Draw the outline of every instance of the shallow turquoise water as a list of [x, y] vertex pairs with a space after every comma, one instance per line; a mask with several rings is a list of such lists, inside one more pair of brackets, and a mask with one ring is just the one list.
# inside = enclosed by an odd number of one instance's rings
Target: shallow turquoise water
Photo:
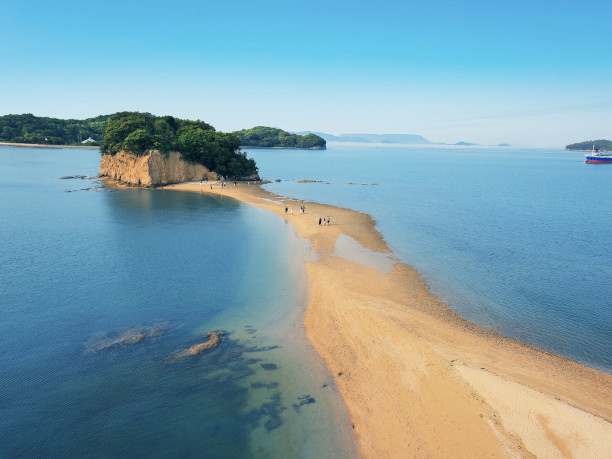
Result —
[[[329, 144], [327, 151], [247, 149], [249, 155], [256, 159], [263, 179], [278, 181], [265, 185], [269, 190], [283, 195], [349, 208], [370, 214], [397, 257], [421, 271], [434, 291], [452, 308], [467, 319], [533, 345], [558, 353], [607, 372], [612, 372], [612, 218], [612, 165], [584, 165], [584, 156], [579, 152], [501, 148], [431, 148], [398, 146]], [[296, 183], [303, 179], [323, 181], [319, 183]]]
[[[59, 179], [74, 174], [94, 176], [99, 168], [99, 152], [90, 150], [13, 148], [0, 146], [1, 252], [0, 279], [0, 457], [180, 456], [203, 457], [354, 457], [356, 453], [349, 423], [336, 387], [305, 339], [301, 319], [305, 307], [306, 284], [300, 261], [307, 252], [284, 219], [231, 200], [189, 193], [148, 190], [103, 190], [96, 179]], [[205, 339], [206, 332], [223, 329], [226, 333], [220, 347], [182, 360], [172, 360], [171, 355]], [[100, 344], [118, 339], [128, 329], [148, 335], [142, 342], [105, 347]]]

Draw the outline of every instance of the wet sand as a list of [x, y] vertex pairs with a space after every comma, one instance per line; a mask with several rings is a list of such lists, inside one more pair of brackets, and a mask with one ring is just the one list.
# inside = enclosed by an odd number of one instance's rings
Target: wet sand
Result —
[[[228, 183], [227, 188], [194, 182], [163, 187], [169, 189], [223, 195], [277, 213], [295, 225], [299, 236], [309, 239], [318, 256], [317, 262], [306, 262], [310, 286], [308, 308], [304, 318], [308, 338], [332, 374], [345, 402], [360, 452], [365, 457], [612, 457], [612, 376], [589, 368], [560, 356], [544, 352], [475, 325], [458, 316], [433, 295], [419, 273], [406, 264], [396, 263], [388, 273], [336, 256], [333, 249], [340, 234], [346, 234], [371, 251], [391, 253], [370, 215], [340, 208], [278, 197], [255, 185]], [[331, 226], [318, 226], [319, 217], [330, 216]], [[306, 213], [300, 214], [300, 205], [306, 205]], [[285, 205], [294, 211], [285, 213]]]

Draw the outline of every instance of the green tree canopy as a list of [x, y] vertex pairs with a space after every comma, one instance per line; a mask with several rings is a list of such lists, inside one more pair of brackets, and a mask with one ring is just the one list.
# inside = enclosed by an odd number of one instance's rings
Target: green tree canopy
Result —
[[20, 143], [65, 145], [79, 145], [83, 141], [89, 138], [95, 140], [89, 144], [98, 145], [102, 138], [107, 120], [111, 115], [103, 115], [83, 120], [50, 118], [46, 117], [38, 117], [31, 114], [11, 115], [0, 116], [0, 141]]

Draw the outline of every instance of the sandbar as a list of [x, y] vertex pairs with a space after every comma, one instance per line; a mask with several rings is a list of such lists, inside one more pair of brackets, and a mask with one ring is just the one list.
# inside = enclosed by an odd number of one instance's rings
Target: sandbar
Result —
[[[167, 186], [163, 189], [208, 193], [225, 196], [274, 212], [293, 224], [299, 236], [308, 239], [318, 254], [318, 260], [306, 262], [309, 285], [308, 307], [304, 319], [307, 337], [330, 371], [342, 395], [360, 453], [365, 458], [433, 457], [564, 457], [612, 458], [612, 375], [595, 370], [558, 355], [543, 351], [475, 325], [458, 316], [433, 294], [420, 274], [408, 265], [396, 262], [388, 273], [337, 256], [333, 250], [340, 233], [351, 237], [366, 249], [383, 253], [392, 253], [369, 215], [346, 209], [277, 196], [256, 185], [207, 183], [192, 182]], [[330, 226], [319, 226], [319, 217], [331, 216]], [[301, 205], [307, 206], [305, 214], [298, 211]], [[285, 213], [285, 205], [295, 211]]]

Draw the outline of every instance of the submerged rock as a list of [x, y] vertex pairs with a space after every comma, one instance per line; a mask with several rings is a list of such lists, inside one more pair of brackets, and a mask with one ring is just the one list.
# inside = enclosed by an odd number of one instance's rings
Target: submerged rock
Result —
[[96, 352], [116, 347], [141, 343], [143, 341], [147, 338], [157, 336], [163, 332], [166, 328], [166, 324], [156, 324], [149, 327], [133, 328], [125, 329], [117, 333], [110, 336], [98, 337], [90, 339], [87, 344], [88, 351]]
[[61, 180], [76, 179], [80, 179], [82, 180], [88, 178], [87, 176], [83, 175], [75, 175], [71, 176], [65, 176], [58, 178]]
[[277, 365], [273, 363], [262, 363], [261, 366], [264, 370], [271, 371], [275, 370], [277, 369]]
[[294, 404], [292, 405], [293, 409], [297, 412], [299, 412], [301, 407], [305, 405], [312, 404], [316, 402], [315, 398], [310, 396], [310, 394], [309, 394], [298, 397], [299, 403], [300, 404]]

